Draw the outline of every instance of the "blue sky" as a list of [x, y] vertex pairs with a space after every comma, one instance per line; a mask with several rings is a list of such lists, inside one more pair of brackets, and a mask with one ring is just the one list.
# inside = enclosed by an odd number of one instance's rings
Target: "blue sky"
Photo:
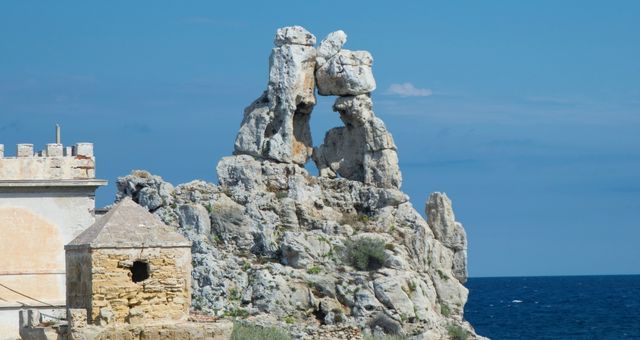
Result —
[[[445, 191], [452, 198], [458, 219], [465, 225], [469, 236], [470, 275], [479, 276], [590, 274], [640, 274], [640, 101], [640, 3], [635, 1], [531, 1], [393, 2], [255, 2], [168, 1], [52, 2], [3, 1], [0, 5], [0, 141], [11, 155], [15, 143], [28, 142], [42, 146], [53, 139], [53, 125], [58, 121], [63, 127], [63, 142], [91, 141], [96, 144], [98, 175], [113, 184], [97, 193], [100, 206], [113, 201], [115, 178], [138, 168], [147, 169], [176, 184], [199, 178], [215, 182], [215, 165], [220, 157], [230, 154], [243, 109], [266, 87], [268, 59], [275, 29], [287, 25], [303, 25], [321, 39], [332, 30], [343, 29], [349, 36], [346, 48], [371, 51], [378, 88], [373, 94], [375, 110], [394, 135], [405, 180], [403, 186], [420, 212], [430, 191]], [[326, 130], [341, 123], [330, 109], [333, 98], [320, 98], [311, 120], [315, 144], [320, 143]]]

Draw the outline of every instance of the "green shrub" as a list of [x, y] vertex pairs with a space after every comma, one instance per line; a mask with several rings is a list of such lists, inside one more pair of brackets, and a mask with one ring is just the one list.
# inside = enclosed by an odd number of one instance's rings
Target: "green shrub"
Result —
[[358, 216], [358, 220], [362, 223], [366, 224], [370, 221], [370, 217], [367, 215], [363, 214], [359, 214]]
[[449, 317], [451, 313], [449, 306], [443, 303], [442, 302], [440, 309], [442, 315], [446, 317]]
[[240, 293], [237, 288], [233, 287], [235, 288], [231, 288], [228, 293], [229, 300], [240, 300]]
[[458, 325], [451, 325], [447, 327], [448, 334], [452, 340], [467, 340], [469, 335], [467, 331], [460, 326]]
[[233, 340], [291, 340], [292, 338], [288, 334], [281, 330], [274, 328], [270, 328], [244, 324], [242, 323], [235, 323], [232, 334], [230, 339]]
[[367, 225], [368, 225], [372, 218], [365, 214], [361, 213], [349, 213], [343, 215], [340, 221], [341, 224], [347, 224], [351, 226], [356, 229], [358, 229]]
[[234, 309], [226, 311], [225, 314], [225, 316], [230, 317], [236, 317], [245, 318], [249, 316], [249, 312], [245, 309], [241, 308], [234, 308]]
[[364, 237], [354, 241], [349, 241], [346, 247], [347, 255], [347, 260], [355, 267], [360, 270], [375, 270], [381, 268], [386, 258], [385, 247], [385, 243], [382, 239]]
[[409, 292], [411, 293], [415, 292], [417, 288], [417, 284], [412, 280], [411, 279], [408, 283]]
[[307, 273], [310, 274], [315, 275], [320, 273], [321, 271], [321, 267], [317, 266], [313, 266], [307, 270]]

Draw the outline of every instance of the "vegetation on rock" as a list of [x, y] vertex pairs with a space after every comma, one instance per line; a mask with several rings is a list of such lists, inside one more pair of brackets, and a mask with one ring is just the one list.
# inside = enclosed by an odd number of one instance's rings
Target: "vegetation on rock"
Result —
[[281, 330], [274, 328], [264, 327], [242, 323], [235, 323], [234, 326], [233, 332], [231, 336], [231, 340], [288, 340], [293, 339], [288, 334]]
[[375, 270], [381, 268], [386, 258], [385, 247], [385, 241], [383, 240], [369, 237], [365, 237], [352, 241], [348, 241], [346, 249], [348, 262], [358, 269], [363, 271], [368, 270]]

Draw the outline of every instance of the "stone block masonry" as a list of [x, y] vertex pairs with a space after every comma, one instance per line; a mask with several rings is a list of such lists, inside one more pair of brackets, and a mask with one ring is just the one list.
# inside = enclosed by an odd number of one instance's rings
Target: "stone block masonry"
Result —
[[[123, 323], [139, 323], [146, 319], [160, 319], [187, 320], [190, 304], [190, 276], [191, 260], [189, 248], [168, 248], [162, 249], [156, 248], [151, 250], [146, 250], [142, 252], [138, 249], [121, 250], [105, 249], [96, 250], [92, 255], [92, 301], [90, 317], [94, 324]], [[133, 264], [141, 259], [149, 266], [150, 277], [142, 282], [133, 282], [131, 275]]]

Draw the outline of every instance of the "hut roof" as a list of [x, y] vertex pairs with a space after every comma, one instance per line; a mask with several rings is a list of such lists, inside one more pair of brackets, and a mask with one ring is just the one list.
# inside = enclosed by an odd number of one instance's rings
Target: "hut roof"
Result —
[[126, 197], [117, 204], [106, 214], [64, 247], [65, 249], [84, 248], [137, 248], [160, 247], [191, 247], [191, 242], [172, 228], [161, 222], [158, 218], [136, 203], [131, 198]]

